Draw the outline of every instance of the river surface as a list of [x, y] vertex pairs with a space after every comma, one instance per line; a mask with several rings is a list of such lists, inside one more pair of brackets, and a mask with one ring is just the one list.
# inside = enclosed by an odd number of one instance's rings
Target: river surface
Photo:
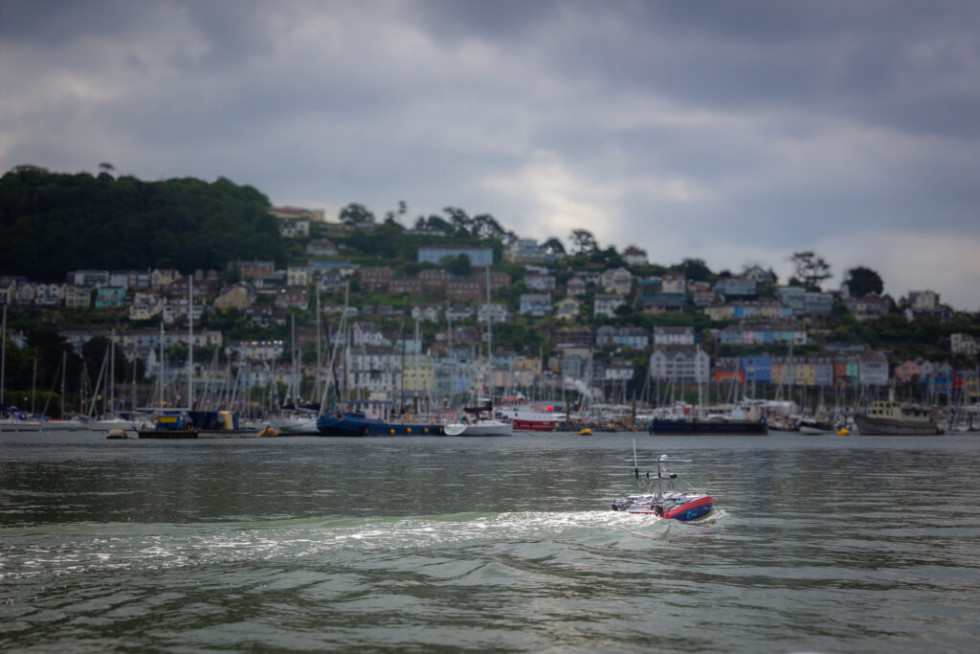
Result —
[[[644, 434], [530, 434], [504, 438], [295, 438], [179, 441], [105, 440], [105, 433], [0, 433], [0, 652], [236, 652], [240, 651], [475, 652], [977, 652], [980, 643], [980, 435], [921, 437], [800, 436], [654, 437]], [[612, 498], [639, 490], [632, 475], [634, 438], [645, 470], [664, 452], [682, 481], [714, 493], [717, 513], [704, 524], [688, 524], [608, 511]]]

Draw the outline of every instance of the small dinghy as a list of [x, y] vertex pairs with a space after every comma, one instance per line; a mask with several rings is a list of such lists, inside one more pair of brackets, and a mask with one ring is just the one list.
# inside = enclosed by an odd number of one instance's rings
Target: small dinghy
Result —
[[[677, 475], [664, 470], [668, 455], [663, 454], [657, 460], [657, 469], [656, 476], [652, 478], [650, 472], [646, 473], [647, 488], [646, 492], [627, 496], [614, 501], [610, 507], [615, 511], [622, 511], [632, 514], [647, 515], [684, 521], [692, 521], [707, 517], [713, 510], [713, 498], [709, 493], [698, 491], [679, 491], [672, 488]], [[637, 461], [634, 440], [634, 473], [638, 482], [642, 481]]]

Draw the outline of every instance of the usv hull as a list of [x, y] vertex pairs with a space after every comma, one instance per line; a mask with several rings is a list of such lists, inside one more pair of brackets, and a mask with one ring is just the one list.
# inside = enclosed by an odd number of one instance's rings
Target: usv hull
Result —
[[655, 502], [632, 504], [626, 509], [626, 513], [641, 515], [652, 515], [668, 519], [675, 519], [681, 521], [691, 521], [706, 517], [713, 511], [713, 498], [709, 495], [694, 496], [688, 496], [683, 499], [677, 499], [678, 503], [673, 506], [669, 506], [670, 496], [665, 498], [665, 506], [659, 507]]

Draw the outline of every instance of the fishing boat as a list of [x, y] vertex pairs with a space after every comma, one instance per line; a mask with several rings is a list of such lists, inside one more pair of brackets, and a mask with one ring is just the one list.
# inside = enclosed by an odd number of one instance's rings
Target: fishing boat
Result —
[[861, 435], [940, 435], [945, 432], [939, 425], [933, 412], [929, 409], [912, 404], [895, 402], [893, 398], [888, 400], [875, 400], [863, 413], [859, 413], [854, 416], [854, 420], [859, 429]]
[[[646, 492], [631, 495], [613, 501], [610, 509], [637, 515], [649, 515], [667, 519], [675, 519], [681, 521], [692, 521], [705, 518], [713, 511], [713, 498], [708, 492], [672, 490], [673, 483], [677, 478], [677, 473], [670, 473], [665, 470], [667, 455], [663, 454], [657, 460], [657, 472], [653, 479], [648, 471], [645, 477], [647, 484]], [[644, 481], [639, 471], [634, 440], [634, 474], [638, 482]]]

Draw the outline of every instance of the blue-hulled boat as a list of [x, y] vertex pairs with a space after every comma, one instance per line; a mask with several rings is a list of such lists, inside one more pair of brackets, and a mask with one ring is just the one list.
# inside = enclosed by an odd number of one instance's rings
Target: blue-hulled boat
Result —
[[444, 434], [443, 425], [432, 423], [420, 423], [392, 422], [368, 417], [365, 413], [358, 411], [350, 411], [331, 416], [325, 415], [318, 417], [316, 425], [320, 436], [367, 436], [426, 435], [435, 436]]

